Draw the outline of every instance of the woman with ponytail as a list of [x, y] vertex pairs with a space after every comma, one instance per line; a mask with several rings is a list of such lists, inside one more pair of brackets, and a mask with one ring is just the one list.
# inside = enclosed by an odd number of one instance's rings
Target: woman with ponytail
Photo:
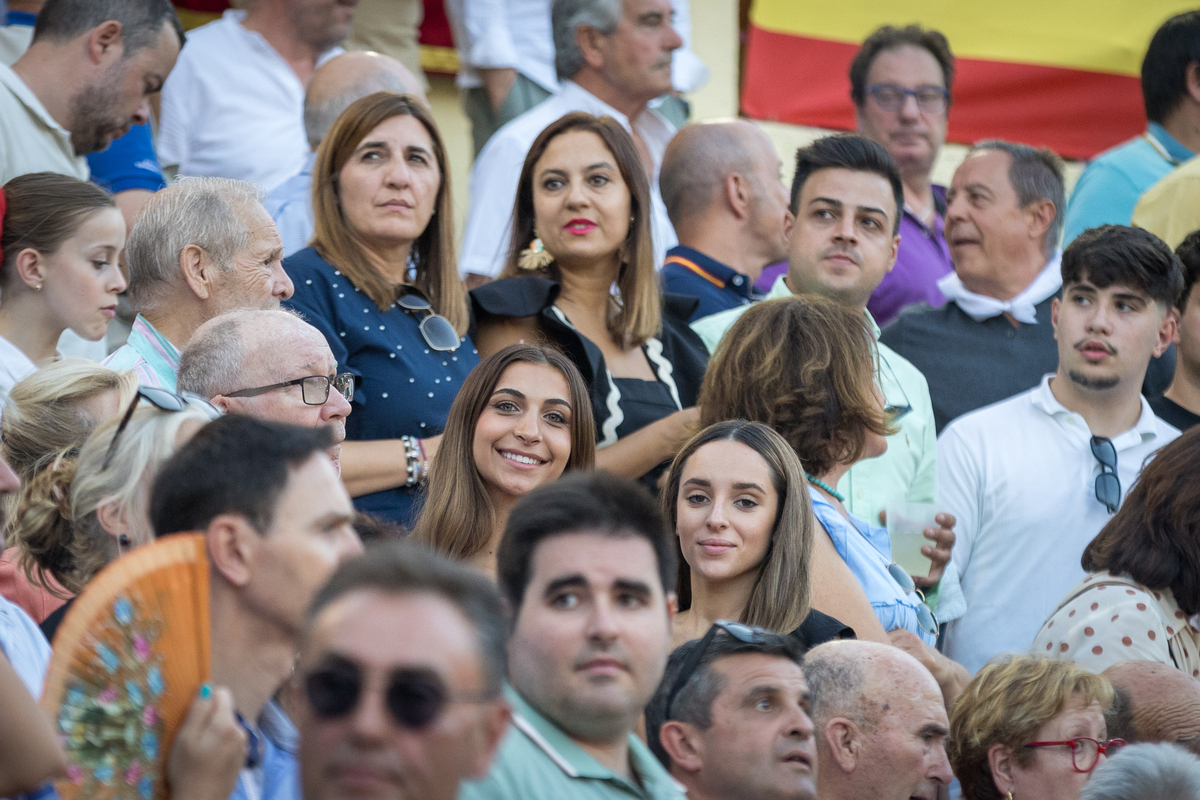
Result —
[[[21, 566], [31, 582], [62, 596], [76, 595], [101, 568], [124, 553], [154, 539], [146, 510], [150, 486], [159, 468], [192, 434], [217, 414], [213, 408], [192, 400], [181, 412], [171, 412], [148, 406], [134, 411], [109, 457], [109, 450], [120, 423], [114, 418], [97, 429], [81, 448], [69, 448], [58, 453], [45, 468], [23, 487], [17, 502], [17, 518], [10, 530], [10, 540], [19, 549]], [[41, 625], [50, 641], [69, 603], [49, 615]], [[45, 576], [52, 578], [62, 588], [54, 589]]]

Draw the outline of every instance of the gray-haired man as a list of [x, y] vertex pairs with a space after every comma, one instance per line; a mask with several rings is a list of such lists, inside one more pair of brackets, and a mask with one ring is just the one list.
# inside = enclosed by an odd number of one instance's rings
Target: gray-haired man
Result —
[[262, 205], [259, 189], [246, 182], [221, 178], [195, 178], [182, 181], [155, 194], [147, 203], [126, 244], [126, 257], [130, 272], [128, 296], [137, 314], [128, 342], [105, 360], [105, 365], [118, 370], [136, 370], [140, 383], [175, 390], [181, 350], [202, 323], [224, 312], [240, 308], [275, 308], [295, 290], [282, 265], [282, 244], [274, 224]]
[[658, 189], [657, 176], [666, 146], [676, 128], [659, 113], [646, 107], [651, 100], [671, 91], [671, 55], [683, 42], [673, 27], [671, 0], [555, 0], [552, 10], [552, 26], [556, 51], [555, 66], [562, 87], [558, 93], [505, 125], [490, 138], [476, 160], [471, 176], [472, 202], [464, 236], [459, 273], [487, 277], [498, 275], [509, 246], [511, 210], [523, 162], [534, 140], [546, 126], [568, 113], [580, 111], [613, 117], [631, 133], [651, 177], [652, 232], [657, 264], [662, 263], [666, 250], [676, 244], [676, 238]]

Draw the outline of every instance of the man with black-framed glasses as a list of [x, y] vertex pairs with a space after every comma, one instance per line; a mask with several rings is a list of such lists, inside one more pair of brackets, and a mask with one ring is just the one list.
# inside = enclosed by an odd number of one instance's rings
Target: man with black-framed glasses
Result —
[[244, 309], [220, 315], [200, 326], [181, 355], [177, 382], [179, 389], [207, 398], [224, 411], [309, 427], [327, 426], [332, 429], [334, 442], [329, 454], [340, 471], [340, 446], [345, 438], [345, 421], [350, 412], [354, 389], [354, 375], [338, 372], [336, 360], [322, 334], [291, 310]]
[[500, 596], [491, 582], [479, 573], [421, 548], [399, 541], [374, 546], [364, 556], [345, 562], [313, 600], [302, 634], [296, 681], [292, 684], [300, 738], [300, 768], [305, 800], [342, 800], [353, 797], [376, 797], [453, 800], [463, 779], [483, 777], [507, 727], [509, 708], [501, 693], [505, 670], [505, 621]]
[[904, 186], [900, 231], [901, 242], [894, 267], [874, 289], [868, 306], [880, 326], [886, 326], [904, 307], [922, 302], [937, 307], [946, 301], [936, 282], [953, 270], [945, 234], [946, 188], [932, 183], [932, 171], [946, 137], [956, 63], [944, 34], [915, 24], [904, 27], [883, 26], [866, 37], [849, 70], [850, 96], [854, 104], [857, 132], [883, 146], [898, 166]]
[[676, 779], [686, 787], [689, 800], [814, 800], [816, 795], [817, 763], [809, 688], [802, 670], [803, 647], [797, 638], [722, 619], [703, 638], [683, 644], [671, 654], [661, 685], [645, 711], [648, 745]]
[[1085, 578], [1080, 559], [1084, 549], [1117, 510], [1147, 458], [1180, 433], [1157, 417], [1140, 391], [1151, 358], [1163, 354], [1174, 336], [1177, 320], [1171, 309], [1183, 287], [1181, 262], [1160, 239], [1145, 231], [1124, 226], [1105, 226], [1081, 233], [1062, 254], [1062, 299], [1054, 298], [1049, 310], [1057, 344], [1058, 367], [1033, 389], [951, 421], [939, 437], [939, 483], [944, 503], [959, 521], [952, 561], [960, 565], [968, 607], [966, 614], [948, 626], [945, 653], [973, 673], [998, 653], [1027, 651], [1046, 617], [1073, 585]]

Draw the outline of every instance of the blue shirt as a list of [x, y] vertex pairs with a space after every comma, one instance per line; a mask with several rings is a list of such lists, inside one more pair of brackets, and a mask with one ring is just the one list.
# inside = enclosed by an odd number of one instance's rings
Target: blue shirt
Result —
[[[479, 363], [478, 352], [467, 336], [455, 352], [430, 350], [418, 329], [423, 313], [408, 313], [394, 304], [385, 313], [312, 248], [306, 248], [284, 260], [284, 266], [295, 285], [295, 295], [283, 305], [297, 311], [324, 335], [340, 368], [357, 376], [352, 413], [346, 418], [346, 438], [352, 441], [395, 439], [403, 435], [427, 437], [442, 433], [449, 409], [466, 375]], [[396, 488], [354, 498], [358, 509], [410, 526], [416, 491]]]
[[264, 206], [275, 222], [283, 242], [284, 256], [289, 256], [308, 246], [313, 234], [315, 224], [311, 196], [312, 172], [316, 157], [315, 153], [309, 157], [301, 171], [285, 181], [269, 193], [264, 201]]
[[815, 489], [810, 486], [809, 490], [814, 512], [821, 526], [830, 537], [837, 551], [861, 585], [877, 617], [885, 630], [905, 629], [915, 634], [932, 647], [936, 642], [936, 636], [925, 632], [919, 625], [917, 611], [922, 600], [915, 594], [906, 594], [889, 573], [888, 568], [892, 564], [890, 539], [886, 529], [872, 525], [852, 515], [853, 525]]
[[1143, 193], [1193, 154], [1156, 123], [1151, 122], [1145, 134], [1129, 140], [1097, 156], [1082, 173], [1067, 204], [1064, 221], [1064, 248], [1080, 233], [1087, 229], [1106, 224], [1129, 225], [1137, 202]]
[[263, 709], [259, 717], [257, 730], [247, 727], [247, 731], [258, 752], [242, 771], [230, 800], [302, 800], [297, 755], [299, 736], [297, 729], [280, 707], [272, 700]]
[[697, 298], [700, 302], [690, 318], [689, 322], [732, 308], [748, 304], [755, 300], [762, 299], [749, 277], [691, 248], [680, 245], [668, 250], [661, 272], [662, 289], [666, 292]]

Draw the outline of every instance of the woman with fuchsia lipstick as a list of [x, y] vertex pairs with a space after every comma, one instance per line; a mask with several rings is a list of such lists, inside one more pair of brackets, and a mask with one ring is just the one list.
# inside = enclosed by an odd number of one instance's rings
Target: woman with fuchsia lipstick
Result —
[[547, 342], [563, 350], [578, 367], [589, 388], [597, 432], [597, 466], [617, 474], [653, 483], [693, 430], [699, 415], [694, 405], [707, 361], [707, 350], [687, 324], [698, 300], [660, 293], [651, 243], [649, 183], [631, 136], [612, 118], [573, 112], [548, 126], [529, 149], [518, 186], [510, 251], [501, 279], [473, 290], [471, 299], [476, 316], [475, 338], [484, 356], [516, 342]]
[[117, 307], [117, 297], [128, 285], [117, 263], [125, 241], [125, 222], [111, 195], [90, 183], [54, 173], [32, 173], [13, 178], [0, 191], [0, 247], [0, 390], [4, 398], [15, 383], [37, 369], [38, 364], [56, 357], [59, 338], [67, 328], [89, 341], [102, 340]]
[[356, 377], [340, 458], [342, 477], [358, 509], [406, 526], [413, 524], [414, 506], [439, 443], [449, 408], [467, 375], [480, 359], [466, 333], [468, 318], [466, 294], [458, 275], [453, 250], [453, 208], [445, 147], [432, 116], [417, 98], [379, 91], [348, 106], [321, 142], [313, 169], [314, 234], [309, 246], [284, 259], [284, 266], [295, 286], [295, 295], [284, 305], [298, 311], [325, 336], [339, 369]]
[[566, 471], [592, 469], [595, 457], [595, 432], [587, 388], [573, 363], [555, 349], [515, 344], [485, 359], [467, 378], [449, 413], [442, 447], [431, 471], [429, 494], [412, 537], [445, 555], [468, 562], [494, 578], [497, 549], [511, 509], [523, 495], [558, 478]]
[[800, 460], [784, 438], [763, 423], [734, 420], [711, 425], [689, 441], [673, 461], [661, 494], [663, 514], [676, 533], [680, 557], [676, 588], [679, 609], [672, 626], [672, 647], [703, 636], [716, 620], [731, 619], [780, 633], [796, 635], [808, 648], [835, 638], [854, 638], [854, 631], [835, 619], [810, 608], [810, 572], [815, 523]]

